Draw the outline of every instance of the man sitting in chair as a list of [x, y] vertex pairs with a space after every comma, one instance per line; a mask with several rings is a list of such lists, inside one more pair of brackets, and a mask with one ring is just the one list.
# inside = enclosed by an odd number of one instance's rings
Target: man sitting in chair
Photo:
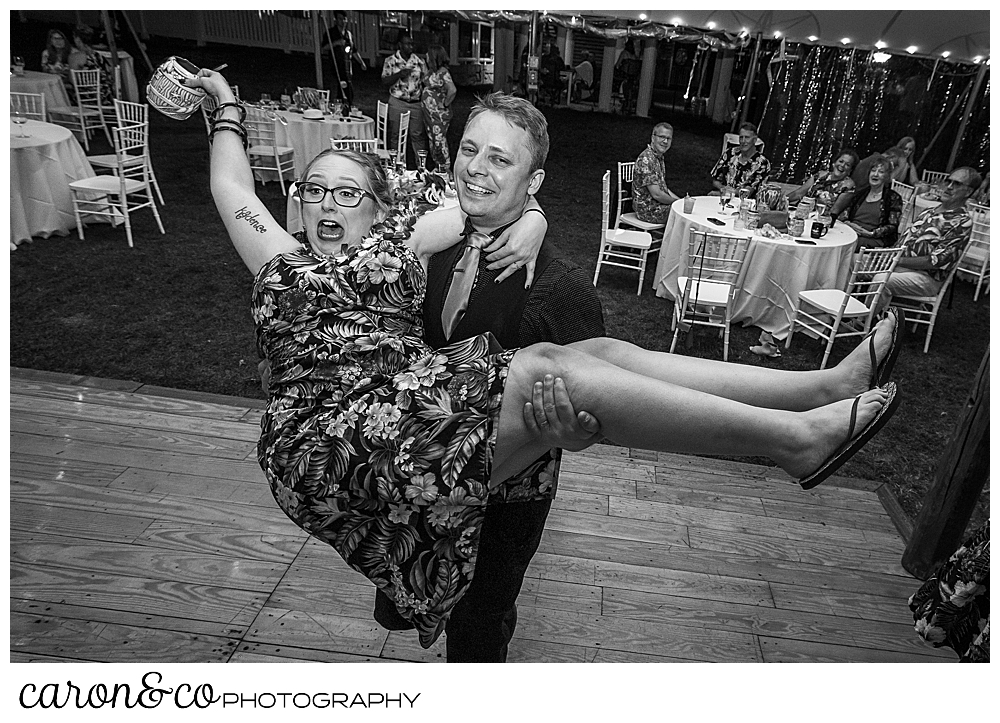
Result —
[[593, 99], [594, 83], [594, 67], [592, 61], [592, 54], [588, 51], [584, 51], [582, 60], [574, 69], [576, 79], [575, 83], [576, 99], [583, 101], [589, 101]]
[[671, 206], [679, 197], [668, 188], [665, 176], [665, 154], [672, 144], [673, 128], [669, 123], [662, 122], [654, 126], [649, 146], [637, 157], [633, 177], [633, 207], [639, 219], [649, 223], [662, 224], [666, 222]]
[[757, 138], [757, 127], [748, 122], [740, 126], [739, 145], [725, 150], [711, 172], [715, 195], [727, 188], [735, 193], [744, 188], [749, 189], [750, 195], [756, 195], [762, 183], [766, 181], [771, 169], [769, 160], [756, 148]]
[[903, 254], [886, 282], [879, 303], [879, 310], [887, 308], [893, 295], [928, 297], [936, 296], [952, 268], [957, 264], [970, 238], [973, 220], [966, 209], [967, 200], [979, 187], [982, 181], [980, 174], [972, 167], [961, 167], [952, 171], [943, 185], [942, 202], [938, 206], [925, 210], [904, 232], [899, 242], [904, 248]]

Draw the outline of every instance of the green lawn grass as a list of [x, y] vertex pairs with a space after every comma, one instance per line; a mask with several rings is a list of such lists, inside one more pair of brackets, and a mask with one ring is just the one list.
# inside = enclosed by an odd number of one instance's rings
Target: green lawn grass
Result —
[[[257, 355], [248, 304], [252, 280], [226, 236], [211, 199], [208, 181], [208, 144], [200, 115], [181, 123], [155, 113], [151, 112], [151, 154], [167, 205], [160, 210], [167, 233], [161, 237], [148, 211], [140, 211], [134, 221], [135, 249], [127, 248], [124, 231], [99, 224], [87, 227], [85, 241], [73, 235], [34, 240], [11, 254], [10, 362], [13, 366], [139, 381], [156, 385], [238, 396], [262, 397], [256, 374]], [[970, 284], [958, 283], [952, 308], [942, 310], [928, 355], [922, 352], [923, 331], [906, 339], [895, 373], [904, 404], [886, 429], [842, 469], [842, 475], [888, 482], [908, 514], [915, 515], [953, 430], [989, 341], [989, 294], [973, 304]], [[550, 222], [550, 238], [562, 255], [592, 272], [601, 232], [601, 175], [621, 160], [632, 160], [646, 145], [654, 121], [669, 120], [675, 127], [674, 146], [667, 155], [668, 179], [674, 192], [700, 194], [709, 191], [708, 171], [718, 156], [723, 128], [691, 116], [658, 113], [647, 119], [545, 108], [552, 138], [546, 179], [539, 196]], [[148, 52], [154, 63], [171, 54], [180, 54], [207, 68], [228, 62], [227, 76], [248, 99], [314, 81], [311, 57], [225, 46], [195, 46], [153, 39]], [[610, 335], [656, 350], [669, 350], [671, 303], [654, 295], [649, 274], [638, 297], [635, 273], [613, 268], [602, 271], [598, 289]], [[801, 335], [780, 358], [762, 359], [749, 352], [761, 329], [736, 327], [732, 332], [730, 362], [788, 369], [817, 369], [822, 353], [822, 345]], [[384, 93], [374, 71], [356, 79], [357, 102], [369, 116]], [[678, 352], [721, 360], [722, 341], [713, 333], [697, 332], [690, 351], [679, 346]], [[454, 150], [475, 94], [462, 88], [457, 99], [449, 139]], [[284, 220], [284, 200], [276, 182], [257, 189], [276, 218]], [[853, 347], [849, 341], [836, 345], [830, 363], [835, 364]], [[100, 136], [92, 153], [105, 152]], [[985, 503], [977, 512], [977, 520], [987, 514]]]

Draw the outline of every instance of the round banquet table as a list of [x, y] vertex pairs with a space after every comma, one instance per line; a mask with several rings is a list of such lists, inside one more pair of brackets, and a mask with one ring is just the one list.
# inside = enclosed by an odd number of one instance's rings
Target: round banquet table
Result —
[[70, 100], [60, 76], [48, 73], [26, 70], [23, 76], [10, 75], [10, 92], [29, 93], [41, 94], [45, 96], [45, 102], [46, 108], [70, 106]]
[[[277, 114], [287, 120], [288, 126], [275, 120], [276, 144], [294, 148], [295, 177], [300, 178], [310, 160], [322, 151], [331, 148], [330, 139], [374, 139], [375, 120], [366, 116], [345, 119], [328, 115], [321, 120], [305, 119], [302, 114], [291, 111], [277, 111]], [[277, 174], [271, 174], [275, 179]]]
[[[30, 120], [24, 125], [24, 132], [30, 137], [18, 138], [16, 126], [11, 122], [10, 153], [10, 212], [12, 249], [35, 236], [66, 235], [76, 228], [72, 199], [69, 183], [96, 176], [79, 143], [68, 129], [57, 125]], [[87, 217], [85, 221], [104, 220], [99, 217]]]
[[[673, 202], [663, 236], [663, 241], [653, 279], [655, 295], [676, 300], [681, 296], [676, 279], [687, 272], [687, 255], [691, 228], [751, 238], [733, 310], [733, 320], [760, 327], [779, 339], [786, 337], [798, 300], [798, 293], [803, 290], [825, 288], [844, 288], [848, 280], [857, 234], [846, 225], [838, 223], [822, 238], [814, 239], [808, 236], [812, 221], [806, 221], [806, 234], [798, 239], [812, 241], [816, 245], [799, 243], [793, 238], [769, 239], [744, 230], [737, 231], [733, 229], [734, 208], [721, 212], [718, 196], [696, 197], [692, 214], [683, 213], [683, 198]], [[710, 216], [725, 222], [724, 226], [717, 226], [707, 221]]]

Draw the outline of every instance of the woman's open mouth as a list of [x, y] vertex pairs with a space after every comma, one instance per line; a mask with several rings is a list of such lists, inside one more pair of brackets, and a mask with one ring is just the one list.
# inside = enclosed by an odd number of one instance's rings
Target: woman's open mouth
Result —
[[321, 220], [317, 226], [317, 236], [320, 240], [333, 242], [341, 240], [343, 238], [345, 231], [343, 227], [335, 221], [325, 220]]

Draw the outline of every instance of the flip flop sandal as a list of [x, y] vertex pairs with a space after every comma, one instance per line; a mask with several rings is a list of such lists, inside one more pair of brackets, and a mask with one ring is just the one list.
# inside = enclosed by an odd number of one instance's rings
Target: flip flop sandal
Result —
[[873, 389], [886, 383], [901, 349], [901, 341], [903, 333], [904, 315], [903, 311], [897, 307], [891, 307], [877, 318], [880, 323], [889, 313], [893, 314], [896, 320], [891, 339], [889, 350], [880, 365], [875, 350], [875, 338], [876, 330], [872, 329], [864, 338], [869, 340], [869, 350], [872, 373], [869, 389]]
[[762, 344], [753, 346], [749, 347], [749, 349], [753, 354], [771, 358], [781, 357], [781, 353], [773, 344]]
[[848, 438], [846, 442], [814, 472], [806, 477], [799, 480], [800, 486], [804, 489], [812, 489], [828, 478], [845, 463], [869, 441], [889, 420], [898, 408], [900, 401], [895, 382], [890, 382], [882, 387], [887, 393], [887, 398], [885, 403], [873, 419], [857, 437], [853, 437], [857, 415], [857, 411], [861, 396], [856, 397], [851, 412]]

